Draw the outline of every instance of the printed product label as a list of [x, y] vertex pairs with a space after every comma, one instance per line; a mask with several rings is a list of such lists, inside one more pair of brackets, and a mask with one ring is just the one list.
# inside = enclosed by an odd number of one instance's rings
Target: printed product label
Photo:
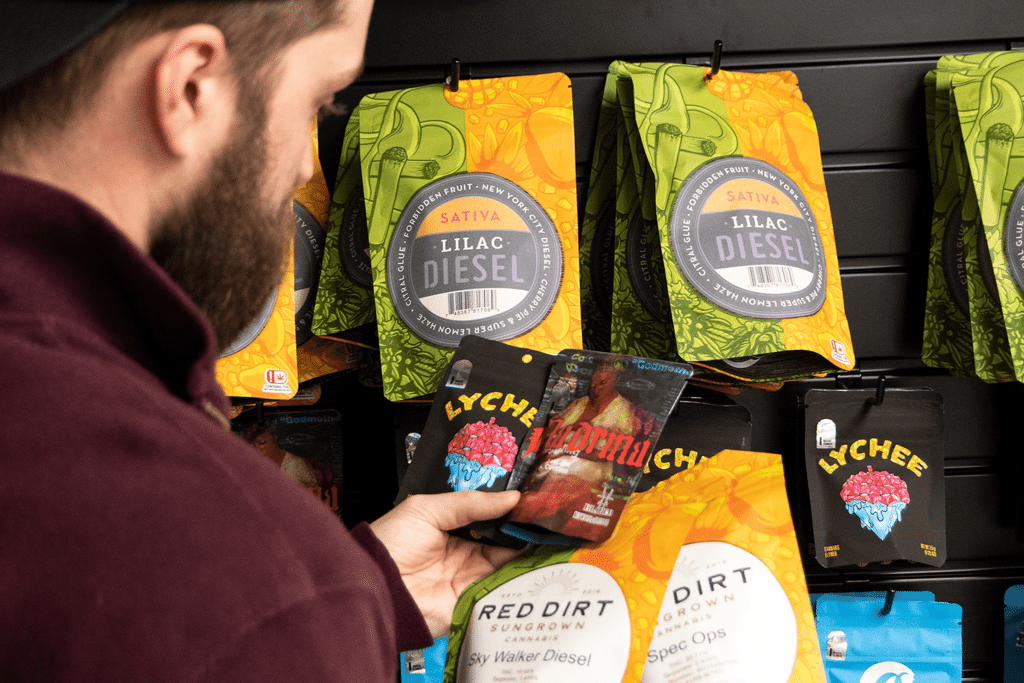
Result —
[[969, 306], [966, 261], [966, 257], [962, 232], [962, 217], [961, 210], [962, 202], [958, 202], [950, 211], [948, 220], [945, 228], [943, 248], [943, 264], [947, 288], [954, 303], [962, 314], [969, 315]]
[[372, 275], [365, 203], [361, 189], [357, 188], [353, 192], [345, 208], [340, 229], [338, 244], [338, 252], [342, 266], [348, 276], [353, 282], [368, 288], [372, 286]]
[[1018, 187], [1008, 208], [1007, 221], [1005, 231], [1005, 253], [1009, 271], [1018, 289], [1024, 294], [1024, 182]]
[[789, 680], [797, 657], [798, 635], [796, 616], [784, 589], [765, 564], [754, 555], [729, 543], [714, 541], [686, 545], [681, 549], [668, 583], [641, 683], [731, 683], [735, 681], [757, 681], [761, 683], [784, 683]]
[[660, 249], [656, 222], [644, 220], [642, 211], [638, 209], [631, 220], [628, 228], [626, 247], [626, 262], [630, 283], [638, 299], [644, 307], [657, 321], [664, 322], [670, 319], [664, 271], [662, 262], [655, 259], [655, 250]]
[[824, 259], [816, 219], [803, 194], [795, 182], [773, 166], [757, 159], [724, 157], [709, 162], [692, 174], [680, 191], [672, 212], [671, 225], [672, 248], [682, 273], [693, 287], [719, 307], [736, 314], [757, 318], [792, 318], [812, 315], [822, 307], [826, 296]]
[[295, 270], [294, 275], [295, 299], [296, 343], [300, 345], [312, 336], [311, 327], [321, 264], [323, 259], [323, 247], [325, 236], [322, 228], [311, 212], [298, 202], [293, 202], [293, 210], [297, 223], [297, 230], [295, 244]]
[[279, 393], [288, 395], [292, 395], [293, 391], [289, 384], [288, 372], [286, 370], [277, 368], [271, 368], [264, 371], [264, 382], [262, 391], [266, 393]]
[[558, 235], [546, 211], [527, 193], [509, 180], [487, 173], [467, 173], [448, 177], [422, 188], [408, 204], [400, 218], [387, 254], [387, 282], [396, 310], [403, 321], [418, 337], [438, 345], [455, 349], [464, 335], [482, 335], [498, 341], [516, 338], [541, 323], [556, 301], [562, 274], [563, 257]]
[[625, 673], [630, 647], [630, 621], [624, 594], [613, 578], [601, 568], [583, 564], [557, 564], [517, 576], [479, 600], [473, 608], [458, 664], [458, 681], [478, 683], [561, 683], [565, 681], [585, 680], [589, 683], [619, 683]]

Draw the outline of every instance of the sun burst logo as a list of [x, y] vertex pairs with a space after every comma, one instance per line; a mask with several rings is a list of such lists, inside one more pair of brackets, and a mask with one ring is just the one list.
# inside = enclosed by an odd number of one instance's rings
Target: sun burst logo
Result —
[[556, 593], [566, 595], [574, 593], [578, 591], [578, 582], [573, 572], [564, 569], [553, 571], [535, 582], [533, 586], [528, 590], [530, 596], [535, 597], [545, 593]]

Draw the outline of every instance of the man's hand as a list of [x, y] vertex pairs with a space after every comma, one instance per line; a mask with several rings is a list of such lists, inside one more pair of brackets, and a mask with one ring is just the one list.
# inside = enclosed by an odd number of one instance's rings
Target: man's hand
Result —
[[451, 536], [446, 532], [472, 522], [497, 518], [507, 513], [519, 501], [518, 491], [494, 493], [475, 491], [463, 491], [443, 494], [411, 496], [370, 525], [374, 533], [386, 547], [394, 560], [408, 589], [422, 612], [434, 638], [447, 635], [456, 602], [462, 591], [474, 581], [490, 573], [515, 556], [517, 551], [478, 543]]

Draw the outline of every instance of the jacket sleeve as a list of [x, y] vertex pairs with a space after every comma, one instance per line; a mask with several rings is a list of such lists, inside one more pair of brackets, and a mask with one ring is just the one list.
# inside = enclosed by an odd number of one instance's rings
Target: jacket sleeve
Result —
[[396, 631], [397, 645], [399, 652], [430, 647], [434, 640], [424, 619], [413, 598], [405, 586], [398, 569], [386, 548], [374, 534], [367, 523], [363, 522], [350, 530], [354, 538], [374, 560], [384, 575], [391, 595]]

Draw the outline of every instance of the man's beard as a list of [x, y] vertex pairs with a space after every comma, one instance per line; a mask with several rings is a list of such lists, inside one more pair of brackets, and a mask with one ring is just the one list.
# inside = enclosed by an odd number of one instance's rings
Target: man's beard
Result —
[[266, 146], [264, 135], [265, 109], [260, 102], [256, 113], [249, 107], [241, 107], [241, 127], [214, 160], [207, 179], [191, 198], [168, 213], [153, 229], [150, 255], [202, 310], [212, 325], [220, 351], [225, 349], [259, 313], [283, 277], [288, 249], [294, 235], [294, 221], [290, 201], [272, 209], [266, 208], [259, 181], [265, 176]]

